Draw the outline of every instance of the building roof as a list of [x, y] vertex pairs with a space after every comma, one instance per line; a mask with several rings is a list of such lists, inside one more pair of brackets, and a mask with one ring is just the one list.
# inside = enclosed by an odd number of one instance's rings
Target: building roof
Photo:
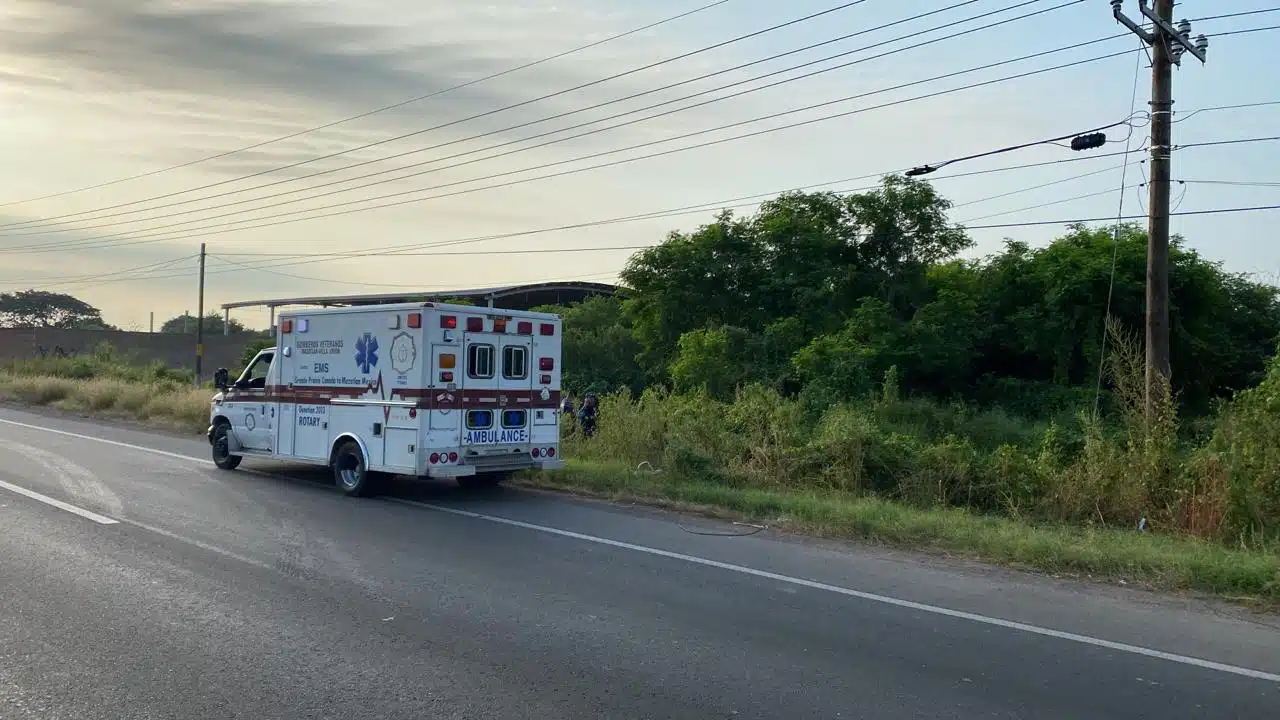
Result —
[[415, 302], [431, 299], [446, 300], [468, 300], [480, 306], [497, 306], [514, 310], [527, 310], [540, 305], [563, 304], [580, 301], [591, 296], [611, 296], [625, 292], [622, 288], [605, 283], [575, 282], [565, 281], [447, 291], [429, 291], [337, 296], [314, 296], [244, 301], [222, 304], [222, 310], [251, 307], [318, 306], [324, 307], [370, 305]]

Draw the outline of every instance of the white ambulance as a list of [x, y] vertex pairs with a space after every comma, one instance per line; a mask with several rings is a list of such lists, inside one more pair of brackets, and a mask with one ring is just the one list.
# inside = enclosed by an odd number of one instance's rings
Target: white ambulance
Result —
[[219, 392], [212, 400], [208, 435], [216, 467], [232, 471], [247, 457], [329, 466], [339, 487], [349, 495], [371, 495], [382, 475], [456, 478], [461, 484], [494, 484], [510, 473], [525, 469], [556, 469], [564, 466], [559, 453], [562, 328], [559, 315], [425, 302], [287, 311], [277, 319], [276, 347], [261, 351], [233, 383], [224, 368], [214, 375]]

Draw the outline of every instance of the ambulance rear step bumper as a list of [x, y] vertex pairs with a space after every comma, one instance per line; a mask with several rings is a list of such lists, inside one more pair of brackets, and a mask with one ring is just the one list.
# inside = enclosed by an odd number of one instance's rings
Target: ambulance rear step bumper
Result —
[[434, 478], [453, 478], [471, 476], [475, 475], [477, 470], [474, 466], [466, 465], [450, 465], [446, 466], [441, 466], [429, 467], [425, 473], [425, 477]]

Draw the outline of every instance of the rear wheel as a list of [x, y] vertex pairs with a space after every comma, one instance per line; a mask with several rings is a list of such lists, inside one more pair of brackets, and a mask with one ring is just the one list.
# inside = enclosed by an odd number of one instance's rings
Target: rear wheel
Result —
[[243, 460], [241, 456], [229, 454], [229, 441], [230, 425], [225, 422], [219, 422], [214, 428], [212, 442], [212, 458], [217, 468], [225, 470], [235, 470]]
[[461, 476], [457, 478], [458, 483], [462, 488], [472, 489], [491, 488], [496, 487], [507, 478], [507, 473], [500, 473], [479, 473], [469, 476]]
[[347, 496], [364, 497], [374, 494], [375, 476], [368, 471], [366, 460], [358, 444], [350, 439], [340, 444], [335, 453], [332, 465], [335, 483]]

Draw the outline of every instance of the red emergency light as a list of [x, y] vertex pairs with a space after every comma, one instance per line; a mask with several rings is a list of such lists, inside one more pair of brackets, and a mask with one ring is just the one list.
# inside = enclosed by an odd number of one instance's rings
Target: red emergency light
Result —
[[421, 313], [409, 313], [407, 317], [407, 326], [412, 329], [416, 329], [421, 328], [421, 324], [422, 318]]
[[517, 322], [517, 333], [524, 335], [532, 335], [533, 331], [533, 327], [532, 322], [524, 321]]
[[466, 327], [468, 332], [482, 332], [484, 328], [483, 318], [479, 317], [468, 317], [467, 320]]
[[457, 317], [452, 315], [446, 316], [442, 315], [440, 319], [440, 327], [446, 329], [457, 329]]
[[546, 357], [542, 357], [539, 361], [539, 366], [541, 371], [546, 371], [548, 372], [554, 370], [555, 363], [554, 358]]
[[555, 328], [553, 324], [549, 323], [542, 323], [539, 330], [540, 335], [547, 336], [552, 336], [555, 332]]

